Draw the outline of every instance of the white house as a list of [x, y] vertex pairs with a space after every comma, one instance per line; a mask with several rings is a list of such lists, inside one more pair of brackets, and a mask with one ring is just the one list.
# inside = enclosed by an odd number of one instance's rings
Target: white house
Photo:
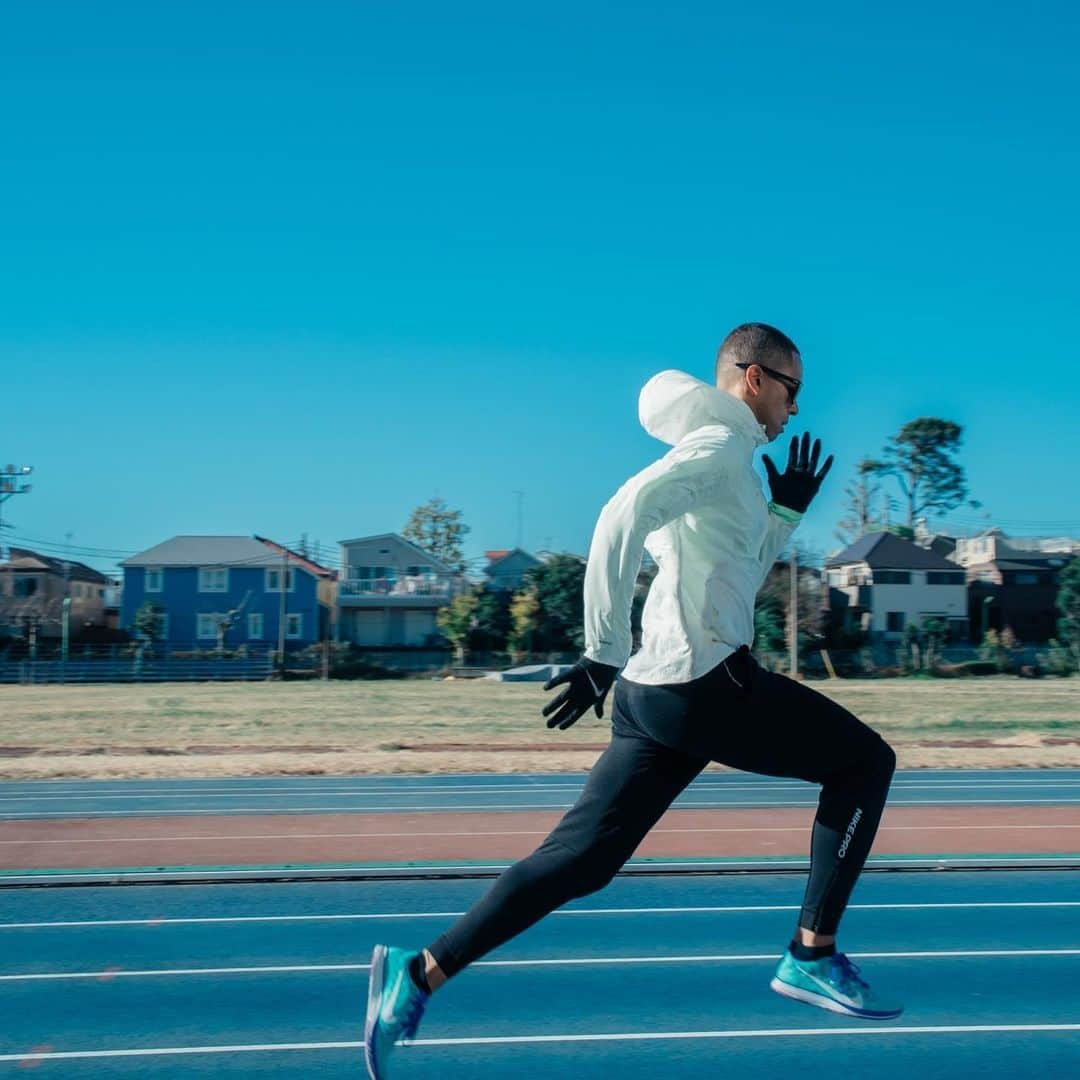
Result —
[[834, 620], [848, 630], [864, 629], [876, 640], [899, 640], [907, 625], [920, 625], [924, 619], [937, 618], [946, 623], [950, 639], [966, 639], [968, 632], [968, 603], [964, 569], [942, 555], [889, 532], [875, 532], [866, 535], [827, 561], [823, 575], [829, 590], [831, 612]]
[[467, 587], [464, 579], [438, 559], [397, 534], [387, 533], [341, 541], [341, 579], [338, 586], [338, 639], [360, 645], [375, 646], [422, 646], [438, 639], [437, 612]]

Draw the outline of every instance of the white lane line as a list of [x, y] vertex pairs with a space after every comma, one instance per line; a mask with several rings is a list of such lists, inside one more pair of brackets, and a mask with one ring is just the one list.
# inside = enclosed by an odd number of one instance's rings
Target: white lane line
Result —
[[[329, 813], [363, 812], [378, 813], [422, 812], [439, 813], [462, 811], [506, 812], [525, 810], [566, 810], [572, 803], [517, 803], [513, 804], [464, 804], [388, 806], [384, 805], [312, 806], [280, 808], [264, 807], [221, 808], [211, 809], [166, 808], [156, 810], [104, 810], [84, 809], [80, 811], [22, 812], [0, 814], [0, 820], [6, 820], [122, 816], [128, 817], [206, 815], [225, 816], [237, 814], [279, 815], [314, 812]], [[998, 805], [1063, 805], [1080, 803], [1080, 798], [1018, 798], [993, 799], [903, 799], [890, 801], [890, 806], [945, 806], [952, 805], [975, 806]], [[817, 800], [788, 801], [770, 800], [741, 800], [690, 802], [680, 799], [673, 804], [673, 809], [766, 808], [794, 808], [817, 807]]]
[[477, 1037], [418, 1039], [408, 1044], [412, 1046], [445, 1046], [569, 1042], [602, 1042], [793, 1037], [880, 1036], [907, 1034], [939, 1035], [944, 1034], [1044, 1032], [1067, 1032], [1080, 1031], [1080, 1024], [1065, 1024], [900, 1026], [834, 1028], [758, 1029], [682, 1032], [653, 1032]]
[[[129, 978], [242, 974], [270, 974], [357, 971], [369, 970], [370, 963], [350, 964], [296, 965], [273, 965], [205, 968], [128, 970], [113, 968], [84, 972], [55, 972], [6, 974], [0, 975], [0, 982], [13, 982]], [[624, 966], [645, 964], [775, 962], [780, 954], [776, 951], [762, 954], [698, 954], [659, 956], [604, 957], [568, 957], [545, 959], [499, 960], [475, 961], [470, 967], [528, 967]], [[925, 959], [1049, 957], [1080, 957], [1080, 948], [1061, 949], [962, 950], [863, 952], [847, 954], [854, 959]]]
[[[1080, 1024], [1062, 1024], [902, 1026], [782, 1029], [778, 1028], [679, 1032], [648, 1032], [470, 1037], [419, 1039], [408, 1044], [415, 1047], [562, 1043], [567, 1042], [611, 1042], [769, 1038], [974, 1034], [995, 1033], [1055, 1033], [1080, 1031]], [[58, 1051], [0, 1055], [0, 1060], [28, 1063], [37, 1061], [267, 1052], [276, 1053], [305, 1051], [358, 1050], [365, 1044], [359, 1041], [265, 1044], [140, 1048], [85, 1051]]]
[[[54, 844], [73, 846], [92, 844], [154, 842], [214, 842], [229, 841], [348, 838], [404, 838], [502, 836], [542, 836], [551, 830], [473, 830], [333, 832], [269, 834], [233, 834], [164, 836], [108, 837], [104, 838], [48, 839], [29, 838], [0, 840], [0, 845], [37, 845]], [[1080, 829], [1080, 824], [1000, 824], [962, 825], [903, 826], [881, 825], [877, 832], [908, 831], [936, 833], [958, 831], [1047, 830]], [[776, 827], [752, 826], [741, 827], [653, 828], [648, 835], [666, 834], [789, 833], [805, 834], [805, 825]]]
[[[29, 798], [42, 802], [81, 799], [111, 800], [133, 798], [142, 800], [175, 798], [185, 796], [227, 798], [247, 798], [253, 795], [270, 798], [296, 794], [325, 796], [372, 795], [407, 797], [419, 794], [450, 794], [474, 792], [499, 793], [532, 793], [581, 789], [584, 779], [577, 783], [403, 786], [395, 790], [392, 786], [331, 788], [319, 789], [316, 784], [309, 787], [235, 791], [224, 788], [211, 789], [189, 788], [165, 789], [158, 788], [89, 790], [76, 788], [45, 793], [23, 792], [0, 796], [0, 802], [24, 801]], [[1080, 786], [1080, 779], [1031, 778], [1024, 779], [936, 781], [920, 780], [894, 780], [890, 788], [894, 792], [910, 789], [976, 789], [1018, 786], [1063, 787]], [[694, 792], [754, 789], [797, 790], [808, 785], [802, 781], [719, 781], [711, 780], [692, 784], [688, 790]], [[0, 790], [9, 790], [0, 782]]]
[[[465, 911], [426, 912], [336, 913], [296, 915], [206, 917], [191, 917], [103, 920], [55, 921], [0, 923], [0, 930], [14, 929], [81, 928], [119, 926], [155, 927], [166, 925], [177, 925], [382, 920], [405, 919], [456, 918], [464, 915]], [[624, 908], [561, 908], [548, 914], [555, 917], [564, 916], [765, 913], [794, 912], [801, 910], [799, 905], [748, 905], [680, 906]], [[1080, 908], [1080, 901], [982, 901], [974, 902], [879, 903], [849, 904], [845, 910], [913, 910], [1034, 909], [1063, 908]]]

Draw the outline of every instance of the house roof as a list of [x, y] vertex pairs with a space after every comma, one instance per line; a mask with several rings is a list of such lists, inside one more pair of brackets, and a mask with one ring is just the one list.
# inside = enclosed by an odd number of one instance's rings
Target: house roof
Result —
[[979, 567], [992, 566], [1002, 570], [1057, 570], [1071, 562], [1069, 556], [1062, 554], [1039, 557], [1028, 557], [1020, 558], [1012, 557], [1001, 559], [997, 559], [987, 563], [972, 564], [972, 569]]
[[[252, 567], [272, 567], [280, 565], [280, 555], [254, 537], [246, 536], [177, 536], [123, 561], [120, 565], [127, 567], [247, 566]], [[290, 557], [289, 561], [294, 565], [302, 565], [298, 558]]]
[[826, 566], [838, 566], [856, 563], [866, 563], [872, 568], [890, 569], [943, 570], [957, 571], [964, 569], [938, 553], [926, 549], [891, 532], [879, 531], [865, 535], [847, 548], [827, 560]]
[[485, 551], [485, 557], [492, 563], [498, 561], [511, 553], [511, 549], [495, 549]]
[[293, 563], [306, 569], [315, 576], [332, 580], [336, 578], [336, 573], [309, 558], [267, 538], [258, 536], [254, 538], [279, 554], [287, 553], [289, 560]]
[[488, 557], [490, 561], [488, 566], [484, 568], [486, 573], [491, 573], [499, 563], [515, 555], [523, 556], [530, 563], [537, 566], [541, 565], [541, 561], [531, 554], [520, 548], [516, 548], [508, 550], [489, 551], [485, 553]]
[[377, 534], [345, 540], [337, 541], [343, 546], [380, 540], [392, 540], [413, 549], [426, 559], [430, 560], [448, 574], [454, 572], [442, 560], [428, 552], [399, 534], [392, 533]]
[[3, 568], [15, 570], [42, 570], [62, 576], [66, 575], [70, 580], [105, 584], [109, 581], [106, 575], [80, 562], [73, 560], [67, 560], [39, 553], [32, 550], [12, 546], [10, 550], [9, 561]]

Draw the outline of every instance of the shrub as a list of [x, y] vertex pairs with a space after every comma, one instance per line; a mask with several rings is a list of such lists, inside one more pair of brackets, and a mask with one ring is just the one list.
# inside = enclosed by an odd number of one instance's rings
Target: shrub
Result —
[[1070, 677], [1077, 669], [1077, 665], [1071, 650], [1057, 639], [1051, 639], [1049, 643], [1049, 651], [1038, 655], [1039, 665], [1050, 674], [1062, 677]]

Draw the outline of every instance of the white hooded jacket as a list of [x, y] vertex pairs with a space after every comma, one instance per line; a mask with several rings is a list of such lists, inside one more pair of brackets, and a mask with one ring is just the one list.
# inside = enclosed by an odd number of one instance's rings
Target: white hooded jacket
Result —
[[[626, 679], [652, 685], [687, 682], [706, 674], [744, 644], [753, 644], [755, 595], [802, 515], [767, 501], [752, 459], [755, 449], [769, 439], [745, 401], [682, 372], [669, 370], [652, 377], [640, 392], [639, 416], [646, 431], [673, 446], [669, 452], [626, 482], [603, 508], [593, 535], [585, 577], [585, 656], [621, 668]], [[644, 547], [659, 566], [642, 615], [642, 647], [627, 663], [631, 650], [630, 607]]]

